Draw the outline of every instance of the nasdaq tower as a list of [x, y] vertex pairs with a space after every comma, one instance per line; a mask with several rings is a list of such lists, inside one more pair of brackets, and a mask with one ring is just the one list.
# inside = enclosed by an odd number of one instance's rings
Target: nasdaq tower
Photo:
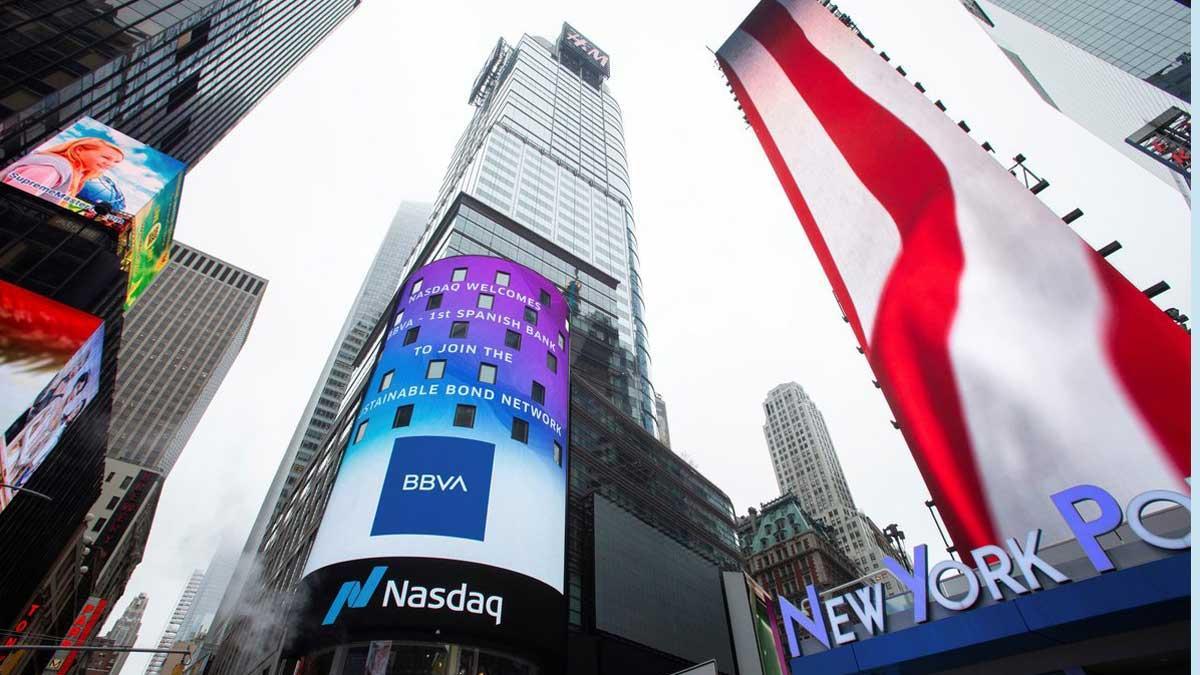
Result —
[[[655, 431], [655, 407], [637, 240], [620, 107], [605, 82], [610, 72], [609, 56], [566, 23], [557, 42], [526, 34], [514, 45], [499, 39], [483, 66], [468, 96], [476, 112], [458, 141], [438, 195], [430, 223], [408, 263], [409, 270], [429, 260], [454, 254], [487, 254], [503, 256], [533, 268], [564, 288], [573, 287], [579, 306], [573, 319], [589, 324], [580, 334], [591, 336], [597, 358], [578, 362], [576, 368], [589, 368], [603, 383], [607, 395], [646, 429]], [[475, 199], [520, 225], [517, 232], [489, 233], [465, 224], [453, 214], [461, 193]]]

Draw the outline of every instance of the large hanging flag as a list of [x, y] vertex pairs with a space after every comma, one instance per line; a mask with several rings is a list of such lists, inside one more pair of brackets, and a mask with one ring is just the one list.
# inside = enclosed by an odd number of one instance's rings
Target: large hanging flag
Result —
[[960, 552], [1044, 527], [1048, 542], [1070, 536], [1047, 495], [1082, 482], [1114, 488], [1122, 500], [1150, 488], [1183, 489], [1188, 474], [1190, 338], [919, 92], [816, 0], [763, 0], [719, 50], [718, 60], [782, 185], [901, 426], [917, 464]]

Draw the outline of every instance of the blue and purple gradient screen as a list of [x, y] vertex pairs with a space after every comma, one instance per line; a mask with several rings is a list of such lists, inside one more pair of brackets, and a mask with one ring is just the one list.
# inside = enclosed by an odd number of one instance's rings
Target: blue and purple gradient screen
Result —
[[561, 593], [563, 585], [569, 402], [569, 311], [560, 290], [542, 276], [514, 262], [483, 256], [460, 256], [435, 261], [411, 275], [405, 283], [346, 450], [304, 574], [345, 561], [394, 557], [440, 558], [488, 565], [538, 579]]

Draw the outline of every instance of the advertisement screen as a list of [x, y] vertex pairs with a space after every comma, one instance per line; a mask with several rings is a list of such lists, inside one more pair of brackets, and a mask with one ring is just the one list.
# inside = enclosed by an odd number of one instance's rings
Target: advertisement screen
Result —
[[751, 586], [752, 596], [753, 618], [759, 653], [759, 659], [764, 675], [783, 675], [788, 672], [778, 631], [779, 622], [776, 617], [770, 595], [752, 582]]
[[135, 215], [184, 170], [184, 164], [89, 117], [83, 117], [29, 153], [4, 169], [1, 182], [122, 230], [132, 222]]
[[165, 185], [140, 212], [136, 214], [131, 232], [127, 257], [129, 280], [125, 306], [126, 312], [168, 263], [183, 178], [182, 172]]
[[0, 176], [0, 182], [33, 195], [96, 221], [123, 234], [122, 264], [130, 276], [126, 310], [167, 263], [184, 173], [185, 164], [89, 117], [83, 117], [20, 159], [6, 167]]
[[66, 428], [98, 394], [104, 331], [102, 321], [98, 318], [8, 283], [0, 282], [0, 383], [0, 430], [0, 485], [0, 512], [4, 509], [16, 494], [15, 488], [23, 487], [53, 449]]
[[564, 618], [563, 593], [569, 397], [568, 308], [558, 288], [541, 276], [513, 262], [480, 255], [441, 259], [413, 273], [400, 290], [395, 314], [370, 380], [304, 573], [311, 598], [307, 642], [397, 636], [397, 630], [459, 635], [549, 651], [560, 650]]

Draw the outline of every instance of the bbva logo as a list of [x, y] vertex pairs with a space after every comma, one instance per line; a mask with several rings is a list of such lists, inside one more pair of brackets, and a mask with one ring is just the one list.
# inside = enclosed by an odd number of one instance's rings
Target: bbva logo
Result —
[[416, 474], [405, 474], [401, 486], [401, 491], [419, 491], [426, 492], [435, 491], [446, 492], [460, 490], [465, 493], [469, 491], [462, 475]]

